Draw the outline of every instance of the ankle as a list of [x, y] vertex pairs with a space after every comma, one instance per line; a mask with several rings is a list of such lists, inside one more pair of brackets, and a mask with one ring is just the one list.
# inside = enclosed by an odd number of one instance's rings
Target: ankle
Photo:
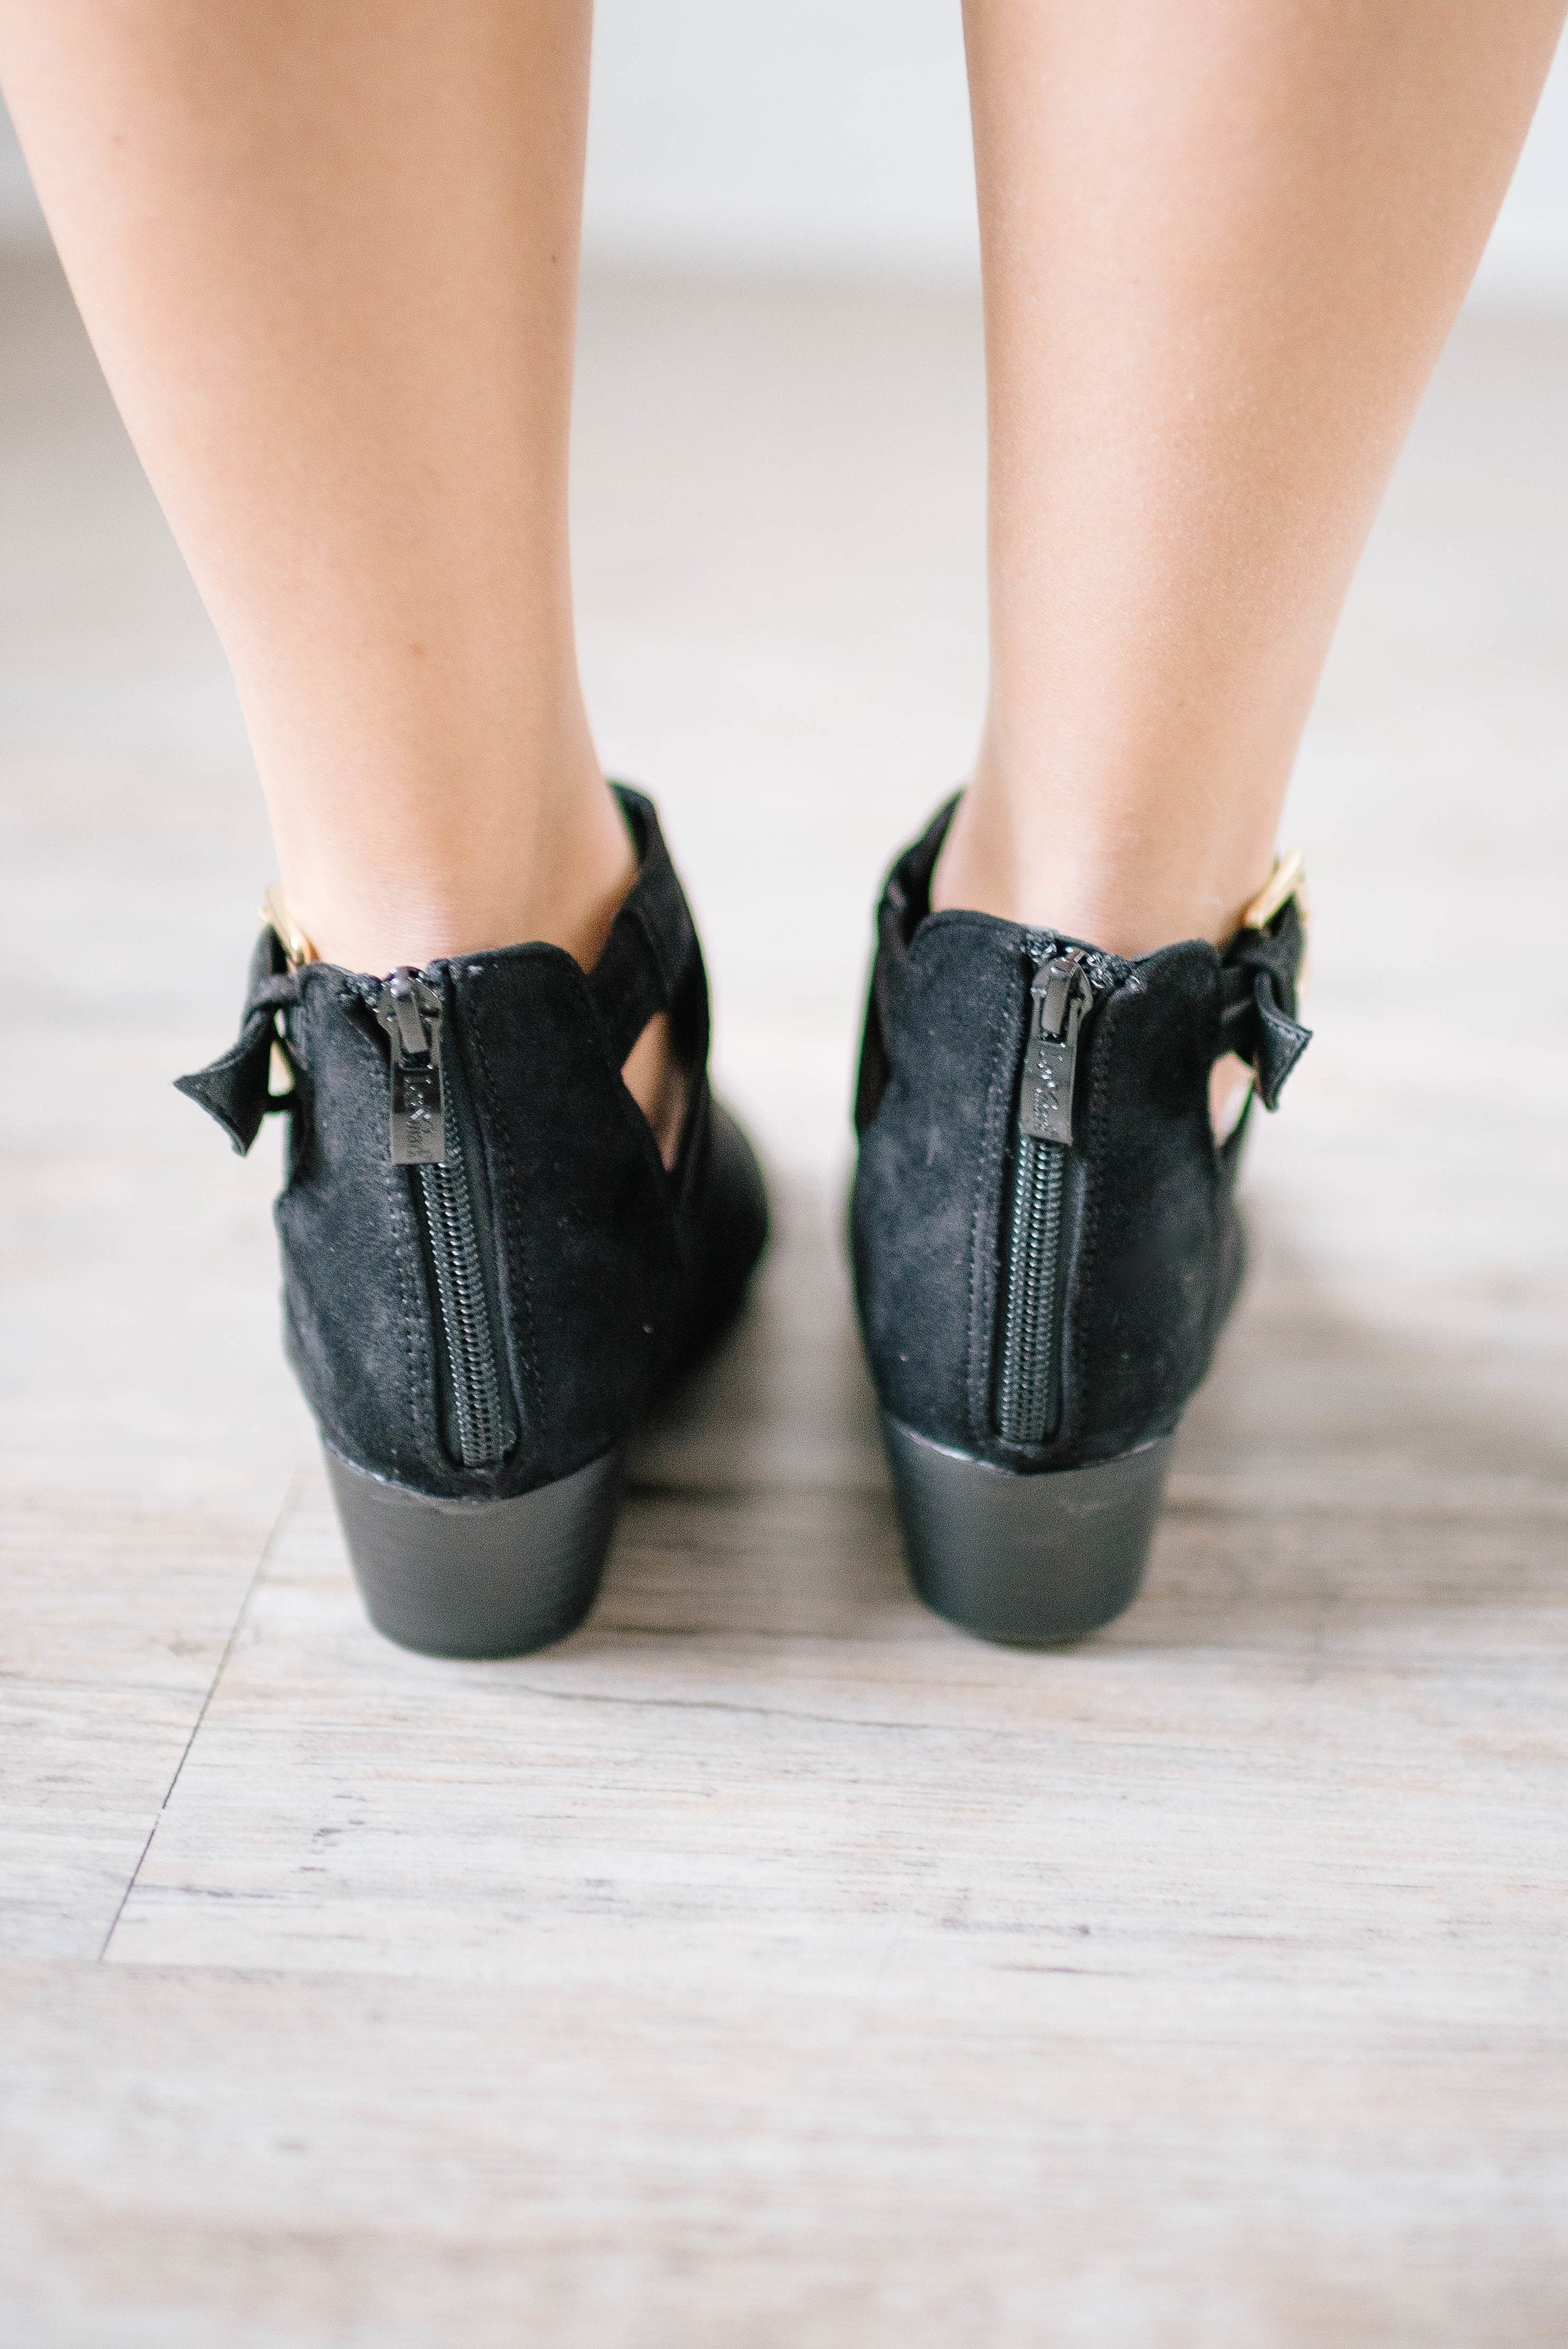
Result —
[[522, 802], [512, 794], [455, 820], [439, 786], [421, 801], [410, 795], [368, 833], [357, 829], [348, 855], [336, 833], [314, 826], [280, 838], [285, 889], [293, 915], [322, 958], [353, 969], [378, 971], [536, 940], [563, 947], [587, 968], [596, 960], [637, 867], [632, 843], [612, 795], [595, 769]]
[[1252, 838], [1217, 840], [1165, 830], [1156, 842], [1120, 812], [1112, 826], [1097, 826], [1076, 807], [1071, 820], [1044, 793], [1023, 802], [990, 782], [981, 771], [960, 802], [931, 876], [932, 910], [968, 909], [1085, 941], [1130, 958], [1196, 936], [1222, 947], [1235, 932], [1241, 911], [1268, 876], [1272, 853]]

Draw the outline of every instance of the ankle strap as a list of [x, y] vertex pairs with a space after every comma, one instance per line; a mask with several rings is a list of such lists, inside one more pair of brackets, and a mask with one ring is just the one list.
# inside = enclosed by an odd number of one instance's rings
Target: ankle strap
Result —
[[[641, 794], [621, 784], [613, 787], [640, 855], [639, 874], [617, 914], [604, 950], [587, 978], [618, 1066], [624, 1061], [650, 1019], [661, 1011], [680, 1016], [701, 970], [700, 948], [685, 895], [668, 853], [652, 803]], [[706, 1034], [685, 1040], [690, 1050], [706, 1052]]]
[[1268, 1111], [1275, 1110], [1284, 1083], [1310, 1041], [1311, 1031], [1297, 1020], [1297, 990], [1305, 942], [1305, 927], [1298, 896], [1293, 893], [1263, 927], [1242, 926], [1221, 956], [1221, 1006], [1219, 1050], [1233, 1052], [1253, 1070], [1260, 1098]]

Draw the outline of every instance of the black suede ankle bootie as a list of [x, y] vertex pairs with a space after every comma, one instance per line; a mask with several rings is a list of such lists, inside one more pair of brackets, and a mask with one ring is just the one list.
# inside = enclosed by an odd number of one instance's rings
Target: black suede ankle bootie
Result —
[[[178, 1081], [247, 1151], [269, 1109], [290, 1115], [287, 1178], [278, 1201], [287, 1348], [317, 1421], [354, 1569], [374, 1623], [398, 1642], [430, 1653], [476, 1657], [523, 1653], [566, 1635], [591, 1607], [613, 1531], [625, 1444], [636, 1415], [711, 1348], [735, 1315], [767, 1228], [763, 1183], [745, 1136], [708, 1092], [708, 988], [691, 918], [649, 801], [620, 789], [640, 868], [593, 971], [542, 943], [490, 950], [375, 978], [291, 956], [270, 926], [257, 946], [239, 1042], [210, 1068]], [[673, 1173], [620, 1076], [629, 1049], [657, 1012], [666, 1012], [690, 1097]], [[268, 1070], [276, 1045], [292, 1072], [292, 1091], [271, 1094]]]
[[857, 1104], [860, 1151], [852, 1212], [857, 1300], [913, 1581], [927, 1604], [963, 1627], [994, 1640], [1047, 1643], [1078, 1637], [1114, 1618], [1136, 1595], [1158, 1513], [1173, 1433], [1238, 1288], [1244, 1253], [1232, 1188], [1247, 1117], [1221, 1146], [1214, 1143], [1208, 1103], [1210, 1069], [1226, 1051], [1241, 1057], [1269, 1109], [1309, 1039], [1294, 1016], [1303, 930], [1293, 865], [1283, 864], [1223, 954], [1203, 940], [1179, 944], [1130, 961], [974, 912], [929, 912], [929, 880], [955, 801], [892, 869], [882, 901]]

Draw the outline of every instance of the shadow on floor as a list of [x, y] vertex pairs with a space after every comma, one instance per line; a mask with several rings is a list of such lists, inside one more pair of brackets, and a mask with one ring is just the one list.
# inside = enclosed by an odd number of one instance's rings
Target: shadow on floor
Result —
[[[1500, 1617], [1563, 1603], [1563, 1535], [1568, 1523], [1568, 1434], [1531, 1394], [1527, 1366], [1498, 1350], [1483, 1367], [1473, 1345], [1355, 1317], [1336, 1299], [1293, 1237], [1253, 1206], [1253, 1275], [1212, 1373], [1186, 1421], [1145, 1593], [1127, 1617], [1082, 1649], [1293, 1643], [1333, 1618], [1376, 1622], [1464, 1609]], [[643, 1445], [600, 1607], [573, 1649], [633, 1632], [868, 1640], [948, 1634], [919, 1609], [908, 1588], [853, 1319], [836, 1215], [817, 1187], [779, 1185], [778, 1237], [753, 1307], [729, 1346]]]

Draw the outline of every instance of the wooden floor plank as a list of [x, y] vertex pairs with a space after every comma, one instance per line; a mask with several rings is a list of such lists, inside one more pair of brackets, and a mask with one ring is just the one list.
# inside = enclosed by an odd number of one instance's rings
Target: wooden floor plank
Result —
[[416, 2349], [455, 2336], [486, 2349], [545, 2339], [556, 2349], [843, 2349], [1170, 2344], [1178, 2349], [1314, 2349], [1327, 2341], [1426, 2349], [1434, 2342], [1556, 2349], [1568, 2311], [1562, 2263], [1563, 2046], [1495, 2019], [1475, 2029], [1394, 2011], [1351, 2019], [1279, 1982], [1085, 1979], [1070, 1971], [789, 1982], [737, 1967], [670, 1989], [631, 1968], [616, 1982], [517, 1985], [112, 1967], [3, 1971], [19, 2093], [0, 2137], [0, 2308], [24, 2312], [16, 2338], [81, 2349]]
[[0, 1949], [39, 1955], [97, 1956], [102, 1951], [221, 1665], [226, 1640], [263, 1555], [270, 1528], [264, 1514], [95, 1495], [86, 1500], [33, 1495], [0, 1506], [6, 1633], [0, 1679], [0, 1746], [6, 1754], [0, 1814]]
[[[291, 1512], [232, 1661], [121, 1916], [111, 1955], [123, 1961], [668, 1982], [732, 1971], [859, 1983], [1067, 1964], [1147, 1981], [1293, 1979], [1303, 1995], [1399, 2010], [1413, 1984], [1431, 2014], [1548, 2022], [1558, 1990], [1556, 1936], [1568, 1906], [1568, 1738], [1563, 1494], [1542, 1476], [1441, 1489], [1386, 1457], [1413, 1409], [1410, 1373], [1385, 1343], [1354, 1413], [1300, 1442], [1290, 1506], [1262, 1506], [1241, 1404], [1292, 1379], [1295, 1323], [1260, 1309], [1243, 1326], [1189, 1434], [1145, 1596], [1121, 1622], [1084, 1648], [1043, 1655], [988, 1647], [939, 1623], [912, 1600], [874, 1454], [842, 1484], [800, 1480], [786, 1422], [771, 1479], [760, 1454], [741, 1485], [722, 1476], [725, 1444], [677, 1431], [678, 1481], [651, 1446], [593, 1620], [562, 1648], [507, 1665], [441, 1664], [392, 1651], [364, 1625], [319, 1478]], [[787, 1217], [770, 1288], [798, 1301], [829, 1364], [843, 1297], [822, 1216]], [[722, 1422], [728, 1383], [721, 1368], [710, 1386]]]

